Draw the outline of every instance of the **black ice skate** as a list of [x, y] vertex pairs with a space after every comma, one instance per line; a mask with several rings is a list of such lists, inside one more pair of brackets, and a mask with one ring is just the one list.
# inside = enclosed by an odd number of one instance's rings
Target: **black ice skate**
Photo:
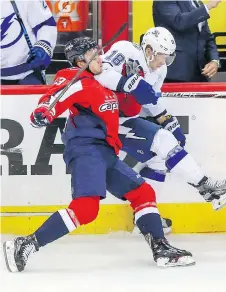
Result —
[[194, 185], [192, 186], [196, 187], [199, 191], [199, 192], [207, 202], [211, 202], [214, 210], [218, 210], [225, 206], [226, 204], [226, 180], [215, 180], [211, 178], [205, 177], [199, 182], [198, 186]]
[[166, 239], [165, 238], [155, 239], [152, 238], [151, 234], [146, 234], [144, 237], [147, 242], [151, 248], [153, 252], [153, 256], [154, 260], [157, 264], [157, 266], [162, 267], [188, 266], [192, 265], [196, 264], [195, 263], [191, 253], [185, 250], [181, 250], [170, 245]]
[[4, 255], [7, 268], [10, 272], [19, 272], [23, 271], [26, 265], [29, 256], [35, 252], [39, 250], [39, 245], [34, 235], [29, 235], [31, 236], [23, 237], [19, 237], [17, 238], [13, 241], [8, 241], [4, 242], [3, 247]]

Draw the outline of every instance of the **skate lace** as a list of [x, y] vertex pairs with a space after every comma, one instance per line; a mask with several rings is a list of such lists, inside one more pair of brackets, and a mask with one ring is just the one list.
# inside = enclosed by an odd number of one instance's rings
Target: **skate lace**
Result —
[[21, 256], [26, 263], [27, 261], [27, 260], [30, 254], [35, 252], [36, 250], [36, 249], [33, 243], [30, 243], [26, 244], [23, 248], [22, 246]]
[[223, 186], [226, 185], [226, 180], [215, 180], [211, 178], [208, 178], [208, 179], [206, 183], [209, 187], [214, 188], [218, 188]]

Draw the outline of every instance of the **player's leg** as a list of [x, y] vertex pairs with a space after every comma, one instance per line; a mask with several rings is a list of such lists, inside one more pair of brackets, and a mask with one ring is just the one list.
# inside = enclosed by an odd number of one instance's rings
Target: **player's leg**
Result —
[[141, 232], [152, 250], [154, 259], [157, 263], [158, 266], [166, 267], [171, 266], [183, 266], [190, 265], [195, 263], [190, 252], [172, 247], [164, 237], [164, 235], [161, 220], [156, 203], [155, 191], [144, 181], [142, 177], [129, 167], [122, 161], [118, 160], [118, 162], [111, 168], [107, 172], [107, 187], [108, 191], [118, 198], [129, 201], [135, 213], [135, 221]]
[[150, 122], [141, 118], [131, 118], [120, 125], [119, 130], [119, 136], [122, 143], [122, 150], [127, 153], [135, 159], [140, 162], [145, 162], [150, 159], [155, 155], [151, 150], [151, 146], [153, 143], [154, 138], [159, 129], [161, 129], [161, 126]]
[[[187, 181], [187, 182], [195, 187], [207, 202], [212, 202], [213, 208], [217, 210], [223, 207], [226, 203], [226, 180], [216, 180], [205, 176], [203, 172], [191, 155], [186, 152], [183, 148], [179, 146], [177, 141], [175, 138], [170, 132], [163, 129], [160, 129], [156, 134], [153, 143], [150, 150], [157, 154], [160, 159], [164, 160], [167, 168], [170, 172], [180, 176]], [[147, 163], [147, 166], [139, 173], [144, 177], [150, 179], [151, 171], [148, 167], [153, 168], [152, 161], [151, 161]]]
[[[153, 164], [153, 168], [148, 167], [148, 178], [146, 175], [145, 178], [155, 191], [157, 198], [161, 192], [165, 180], [166, 172], [166, 168], [165, 163], [161, 158], [161, 161], [156, 161], [155, 154], [150, 150], [153, 143], [154, 138], [156, 134], [161, 128], [161, 126], [141, 118], [133, 118], [126, 121], [120, 126], [119, 131], [119, 136], [121, 140], [123, 146], [123, 150], [135, 159], [140, 162], [151, 161], [155, 161]], [[167, 218], [162, 218], [162, 222], [165, 235], [171, 232], [172, 221]]]
[[[143, 170], [142, 175], [146, 182], [150, 185], [151, 185], [155, 192], [157, 197], [157, 201], [159, 201], [161, 194], [166, 175], [167, 167], [166, 169], [165, 161], [161, 159], [157, 156], [155, 156], [150, 160], [148, 161], [149, 167], [147, 167], [146, 163], [137, 163], [133, 168], [136, 172], [140, 173]], [[161, 217], [162, 225], [163, 226], [164, 234], [168, 234], [172, 232], [172, 220], [168, 218]], [[133, 232], [135, 234], [139, 234], [139, 230], [135, 225]]]
[[68, 208], [59, 210], [51, 215], [34, 233], [25, 237], [19, 237], [12, 241], [8, 241], [4, 243], [4, 249], [6, 264], [10, 272], [23, 271], [27, 262], [29, 256], [40, 248], [52, 242], [73, 231], [81, 225], [87, 224], [96, 219], [99, 209], [99, 203], [101, 196], [103, 199], [106, 195], [106, 169], [107, 167], [105, 161], [99, 157], [95, 157], [93, 152], [90, 154], [79, 156], [73, 159], [70, 164], [72, 191], [72, 197], [73, 199], [69, 205]]

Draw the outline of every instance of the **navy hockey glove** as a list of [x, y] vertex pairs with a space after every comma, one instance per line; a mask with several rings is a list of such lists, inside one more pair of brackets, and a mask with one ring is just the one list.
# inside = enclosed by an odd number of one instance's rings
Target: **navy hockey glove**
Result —
[[47, 68], [51, 61], [52, 51], [49, 43], [45, 41], [40, 41], [36, 42], [33, 48], [33, 52], [35, 56], [32, 55], [30, 51], [29, 56], [26, 62], [30, 65], [30, 69], [38, 69], [43, 70]]
[[182, 131], [180, 127], [180, 125], [176, 117], [169, 115], [165, 117], [167, 118], [166, 119], [161, 125], [164, 129], [170, 131], [178, 141], [179, 142], [181, 147], [184, 147], [186, 142], [186, 138]]
[[129, 58], [127, 62], [125, 64], [126, 76], [128, 76], [134, 74], [138, 74], [140, 76], [144, 77], [144, 71], [138, 60], [134, 60]]
[[50, 110], [52, 111], [48, 111], [48, 104], [40, 104], [32, 113], [30, 116], [30, 122], [33, 127], [38, 128], [46, 126], [52, 122], [54, 118], [55, 110], [55, 109]]
[[148, 104], [156, 104], [158, 99], [161, 96], [155, 92], [150, 84], [144, 80], [145, 79], [137, 74], [134, 74], [127, 77], [122, 76], [118, 84], [116, 91], [120, 92], [129, 93], [133, 95], [138, 103], [141, 105]]

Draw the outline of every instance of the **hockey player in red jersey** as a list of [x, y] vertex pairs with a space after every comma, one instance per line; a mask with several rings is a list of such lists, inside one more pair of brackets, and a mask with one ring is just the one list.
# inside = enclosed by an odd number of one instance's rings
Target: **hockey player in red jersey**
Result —
[[[78, 68], [67, 69], [59, 72], [54, 85], [50, 91], [40, 99], [38, 106], [31, 115], [31, 122], [33, 126], [38, 127], [46, 126], [62, 113], [69, 109], [70, 114], [62, 138], [65, 144], [64, 160], [71, 174], [72, 192], [72, 201], [66, 209], [62, 209], [54, 213], [31, 235], [24, 237], [18, 237], [13, 241], [6, 241], [3, 246], [7, 268], [11, 272], [23, 271], [30, 255], [46, 245], [73, 231], [81, 225], [87, 224], [95, 220], [98, 215], [100, 200], [106, 198], [106, 189], [121, 200], [128, 200], [135, 212], [137, 224], [153, 253], [153, 257], [159, 267], [191, 265], [195, 263], [190, 252], [172, 247], [164, 237], [160, 216], [157, 208], [154, 190], [141, 177], [117, 157], [121, 144], [118, 136], [119, 114], [117, 98], [113, 92], [103, 87], [94, 79], [94, 75], [101, 71], [101, 61], [98, 55], [90, 64], [87, 70], [79, 76], [79, 81], [73, 84], [52, 110], [48, 112], [48, 106], [52, 99], [51, 95], [59, 92], [77, 72]], [[75, 39], [66, 45], [66, 55], [73, 57], [73, 64], [81, 68], [93, 55], [97, 48], [96, 42], [88, 37]], [[149, 85], [142, 90], [149, 102], [156, 102], [157, 98]], [[144, 100], [141, 93], [140, 98]]]

